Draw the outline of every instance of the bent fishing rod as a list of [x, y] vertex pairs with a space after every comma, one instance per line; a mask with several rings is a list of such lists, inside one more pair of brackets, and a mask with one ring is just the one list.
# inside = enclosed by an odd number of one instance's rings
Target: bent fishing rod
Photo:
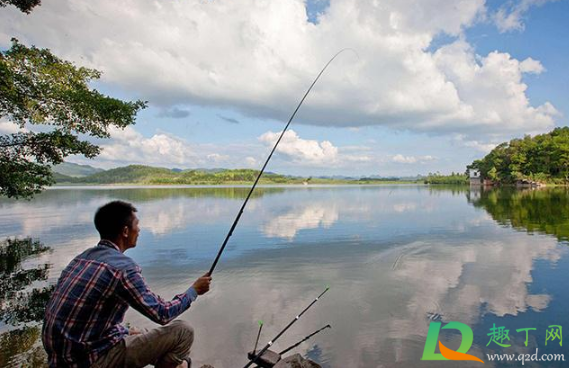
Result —
[[[258, 360], [283, 334], [297, 321], [301, 318], [303, 314], [315, 304], [329, 289], [329, 287], [325, 287], [327, 288], [317, 297], [298, 315], [282, 330], [270, 341], [266, 344], [264, 348], [259, 351], [243, 368], [248, 368]], [[285, 350], [286, 351], [289, 349]]]
[[299, 109], [308, 95], [323, 73], [338, 55], [347, 50], [352, 50], [350, 49], [342, 49], [331, 58], [323, 68], [312, 83], [300, 101], [280, 135], [255, 180], [232, 225], [224, 240], [220, 249], [208, 273], [211, 277], [220, 258], [242, 215], [245, 207], [271, 158], [284, 135]]

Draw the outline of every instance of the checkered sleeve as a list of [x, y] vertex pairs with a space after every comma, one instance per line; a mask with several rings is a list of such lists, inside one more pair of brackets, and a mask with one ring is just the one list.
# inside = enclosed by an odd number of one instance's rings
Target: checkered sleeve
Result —
[[147, 285], [138, 267], [124, 272], [121, 279], [122, 289], [121, 295], [129, 305], [153, 321], [162, 325], [165, 325], [189, 308], [192, 302], [197, 298], [197, 294], [192, 286], [186, 292], [177, 295], [170, 301], [166, 301], [151, 291]]

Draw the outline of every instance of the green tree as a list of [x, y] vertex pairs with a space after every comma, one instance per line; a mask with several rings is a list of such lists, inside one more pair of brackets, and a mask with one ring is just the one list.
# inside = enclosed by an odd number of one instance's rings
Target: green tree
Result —
[[[79, 154], [89, 158], [95, 157], [100, 151], [98, 146], [79, 137], [80, 135], [101, 138], [109, 137], [109, 127], [114, 126], [123, 128], [134, 123], [137, 112], [146, 106], [144, 101], [127, 102], [106, 96], [87, 86], [90, 81], [100, 78], [101, 73], [95, 70], [76, 66], [53, 55], [49, 50], [23, 46], [14, 38], [11, 48], [0, 54], [0, 118], [5, 118], [19, 126], [23, 130], [17, 133], [0, 136], [0, 195], [28, 198], [41, 191], [44, 186], [53, 184], [51, 165], [60, 164], [68, 155]], [[27, 125], [42, 125], [40, 133], [24, 130]]]
[[32, 9], [36, 6], [40, 4], [41, 0], [0, 0], [0, 7], [4, 7], [7, 5], [12, 5], [16, 6], [19, 10], [25, 13], [30, 13]]
[[482, 176], [501, 183], [512, 183], [518, 180], [525, 179], [555, 183], [569, 183], [569, 127], [562, 127], [545, 134], [538, 135], [533, 137], [526, 136], [522, 139], [516, 139], [500, 144], [481, 160], [474, 161], [468, 168], [480, 170]]

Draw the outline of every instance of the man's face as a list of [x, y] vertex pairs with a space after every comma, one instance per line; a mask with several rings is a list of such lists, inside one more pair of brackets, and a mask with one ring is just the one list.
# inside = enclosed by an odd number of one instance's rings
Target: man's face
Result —
[[133, 248], [136, 246], [138, 237], [140, 232], [139, 221], [139, 220], [134, 212], [133, 215], [133, 219], [132, 226], [128, 228], [128, 232], [127, 243], [128, 248]]

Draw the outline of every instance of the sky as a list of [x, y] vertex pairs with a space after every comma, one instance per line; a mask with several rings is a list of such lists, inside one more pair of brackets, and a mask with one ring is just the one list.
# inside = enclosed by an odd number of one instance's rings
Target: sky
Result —
[[[322, 67], [339, 49], [350, 48], [335, 59], [306, 99], [266, 170], [291, 175], [403, 176], [441, 172], [463, 172], [469, 163], [484, 156], [497, 144], [514, 138], [544, 133], [566, 124], [569, 111], [569, 75], [565, 68], [569, 63], [569, 0], [270, 0], [84, 1], [45, 1], [28, 16], [11, 7], [0, 8], [0, 48], [7, 49], [13, 36], [25, 44], [45, 48], [79, 66], [95, 68], [104, 74], [91, 86], [108, 95], [123, 99], [148, 101], [148, 108], [138, 114], [136, 124], [123, 130], [112, 129], [110, 139], [96, 141], [104, 150], [94, 161], [74, 156], [67, 161], [105, 168], [136, 164], [176, 168], [260, 168], [292, 112]], [[8, 120], [0, 121], [0, 135], [16, 130]]]

